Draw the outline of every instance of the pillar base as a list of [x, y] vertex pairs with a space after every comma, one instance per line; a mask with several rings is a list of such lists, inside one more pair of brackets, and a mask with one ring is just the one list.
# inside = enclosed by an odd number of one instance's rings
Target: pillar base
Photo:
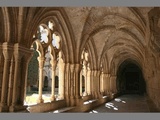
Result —
[[65, 98], [67, 107], [71, 106], [70, 105], [69, 97], [67, 97]]
[[83, 96], [87, 96], [88, 94], [89, 93], [85, 92], [84, 91]]
[[71, 96], [70, 99], [70, 105], [71, 107], [75, 106], [75, 101], [76, 103], [75, 98], [76, 97]]
[[6, 105], [0, 105], [0, 112], [8, 112], [9, 111], [9, 107]]
[[56, 98], [53, 96], [52, 95], [50, 99], [52, 103], [53, 102], [56, 101]]
[[81, 96], [77, 96], [75, 97], [76, 105], [77, 106], [78, 106], [82, 104], [83, 103], [83, 99], [81, 99]]
[[9, 111], [12, 112], [25, 111], [25, 109], [27, 113], [28, 112], [27, 109], [28, 106], [16, 105], [15, 106], [11, 106], [9, 107]]
[[38, 99], [37, 101], [38, 105], [40, 103], [44, 103], [44, 101], [41, 97], [41, 99]]

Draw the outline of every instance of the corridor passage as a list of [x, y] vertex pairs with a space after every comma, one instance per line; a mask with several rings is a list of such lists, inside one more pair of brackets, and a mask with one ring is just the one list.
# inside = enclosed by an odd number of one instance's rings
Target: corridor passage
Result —
[[[115, 99], [100, 106], [88, 112], [91, 113], [102, 113], [109, 112], [107, 113], [122, 112], [144, 112], [142, 113], [151, 112], [157, 112], [155, 108], [154, 109], [152, 104], [151, 101], [150, 102], [146, 96], [138, 95], [135, 94], [131, 95], [127, 94], [129, 95], [123, 95], [119, 97], [115, 98]], [[150, 107], [151, 105], [152, 107]]]

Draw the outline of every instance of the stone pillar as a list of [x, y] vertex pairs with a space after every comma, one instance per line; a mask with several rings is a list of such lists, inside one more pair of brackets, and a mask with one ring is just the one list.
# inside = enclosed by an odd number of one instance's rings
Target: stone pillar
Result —
[[51, 60], [51, 62], [50, 62], [52, 66], [52, 79], [51, 92], [51, 99], [50, 97], [51, 102], [54, 101], [55, 101], [55, 71], [57, 63], [57, 61], [55, 60]]
[[82, 90], [82, 74], [83, 70], [81, 70], [80, 75], [80, 95], [82, 96], [83, 95]]
[[76, 65], [72, 64], [70, 66], [70, 106], [75, 106], [75, 102], [74, 97], [75, 99], [74, 92], [74, 86], [75, 88], [74, 81], [74, 74], [75, 66]]
[[43, 103], [44, 101], [42, 97], [42, 93], [43, 81], [43, 73], [44, 61], [44, 57], [38, 57], [39, 67], [39, 97], [37, 101], [37, 103]]
[[87, 68], [86, 64], [87, 66], [86, 61], [84, 61], [84, 67], [83, 65], [84, 68], [83, 69], [85, 81], [85, 88], [84, 95], [86, 96], [88, 94], [87, 91]]
[[4, 63], [3, 58], [3, 54], [2, 49], [3, 51], [2, 46], [0, 43], [0, 101], [1, 99], [1, 94], [2, 86], [3, 72], [3, 63], [4, 65], [3, 61]]
[[70, 75], [69, 77], [70, 68], [69, 70], [70, 65], [71, 64], [67, 63], [65, 65], [65, 98], [67, 105], [68, 106], [69, 106], [69, 102], [70, 90], [70, 81], [69, 79]]
[[[14, 72], [13, 90], [12, 95], [12, 103], [9, 110], [10, 110], [10, 112], [18, 111], [21, 110], [25, 110], [26, 108], [26, 106], [24, 106], [24, 100], [26, 96], [26, 87], [28, 71], [28, 65], [30, 60], [32, 56], [32, 51], [29, 49], [27, 49], [23, 47], [18, 44], [15, 44], [14, 49], [14, 60], [15, 60], [13, 64]], [[10, 80], [12, 80], [11, 78]], [[11, 83], [12, 85], [12, 82]], [[12, 88], [11, 89], [12, 91]]]
[[10, 64], [13, 53], [13, 46], [12, 46], [7, 43], [3, 43], [2, 47], [3, 46], [4, 63], [3, 73], [2, 88], [1, 95], [1, 99], [0, 112], [5, 112], [9, 110], [9, 107], [7, 105], [8, 89], [9, 78]]
[[105, 74], [104, 76], [103, 72], [101, 72], [100, 79], [100, 91], [103, 95], [104, 91], [104, 82]]
[[88, 95], [91, 95], [91, 70], [87, 70], [87, 91]]
[[91, 88], [90, 91], [91, 89], [91, 94], [93, 98], [94, 96], [95, 89], [94, 86], [94, 72], [93, 69], [90, 73], [90, 78], [91, 86], [90, 84]]
[[113, 93], [117, 93], [116, 84], [116, 76], [115, 75], [111, 75], [110, 80], [110, 82], [111, 86], [110, 84], [111, 88], [111, 92]]
[[58, 64], [59, 68], [59, 99], [64, 99], [64, 72], [65, 68], [64, 70], [65, 65], [66, 64], [64, 64], [62, 59], [59, 60], [59, 66]]
[[100, 81], [100, 72], [95, 70], [93, 73], [94, 75], [93, 74], [93, 79], [94, 89], [93, 87], [94, 94], [94, 98], [98, 99], [97, 98], [99, 97], [100, 87], [100, 83], [99, 85]]
[[21, 71], [22, 73], [21, 68], [20, 64], [21, 66], [21, 60], [23, 55], [24, 54], [20, 52], [18, 46], [15, 46], [14, 51], [15, 49], [14, 54], [15, 63], [14, 76], [13, 89], [12, 104], [13, 107], [17, 105], [18, 99], [19, 96], [21, 95], [19, 93], [21, 92], [19, 91], [18, 90], [19, 85], [18, 87], [19, 84], [18, 84], [20, 81], [21, 76], [20, 78], [21, 74], [22, 76]]
[[76, 105], [79, 105], [80, 103], [80, 97], [81, 99], [80, 94], [80, 73], [81, 65], [79, 64], [75, 64], [75, 93]]
[[30, 61], [33, 56], [33, 51], [31, 50], [29, 50], [25, 52], [24, 59], [23, 58], [24, 62], [23, 65], [24, 63], [24, 78], [25, 76], [24, 80], [25, 78], [24, 85], [24, 92], [21, 93], [24, 93], [23, 98], [24, 99], [26, 99], [27, 83], [28, 79], [28, 66]]
[[110, 74], [106, 74], [106, 94], [109, 95], [110, 93], [111, 88], [110, 85]]
[[14, 75], [14, 69], [15, 63], [13, 58], [12, 56], [10, 68], [9, 80], [8, 91], [8, 95], [7, 104], [9, 107], [12, 103], [13, 89]]

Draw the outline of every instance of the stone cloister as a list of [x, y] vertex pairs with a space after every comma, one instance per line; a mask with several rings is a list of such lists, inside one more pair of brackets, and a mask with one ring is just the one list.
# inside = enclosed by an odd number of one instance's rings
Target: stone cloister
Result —
[[[38, 112], [45, 112], [67, 107], [71, 107], [70, 112], [84, 112], [113, 99], [114, 98], [123, 94], [139, 94], [148, 96], [157, 108], [160, 109], [160, 25], [160, 7], [0, 7], [0, 39], [0, 112], [19, 112], [23, 111]], [[36, 85], [38, 97], [36, 99], [36, 104], [28, 107], [24, 103], [27, 95], [26, 94], [31, 85]], [[43, 93], [44, 86], [48, 86], [50, 93], [50, 102], [44, 102]], [[57, 85], [58, 93], [55, 92], [56, 88]]]

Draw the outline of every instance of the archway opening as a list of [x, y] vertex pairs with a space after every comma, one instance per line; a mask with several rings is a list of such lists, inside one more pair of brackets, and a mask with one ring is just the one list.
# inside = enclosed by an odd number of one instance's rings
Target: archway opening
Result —
[[146, 88], [145, 81], [143, 76], [142, 71], [138, 64], [135, 62], [129, 61], [127, 60], [123, 62], [120, 66], [117, 73], [117, 87], [118, 91], [122, 94], [142, 94], [142, 95], [146, 92]]

